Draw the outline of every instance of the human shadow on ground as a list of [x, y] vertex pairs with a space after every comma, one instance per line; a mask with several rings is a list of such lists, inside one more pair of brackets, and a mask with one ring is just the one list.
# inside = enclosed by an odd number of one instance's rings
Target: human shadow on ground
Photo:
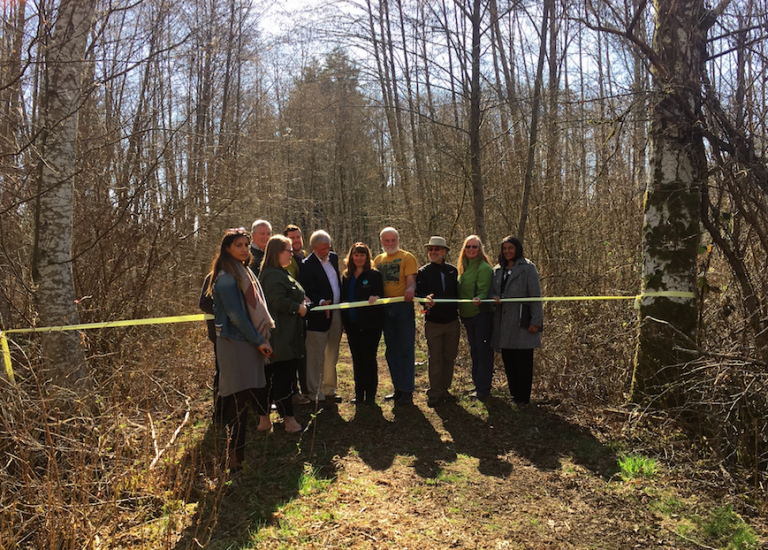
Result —
[[264, 525], [274, 521], [273, 513], [300, 494], [303, 481], [307, 475], [322, 479], [334, 479], [340, 466], [339, 458], [355, 454], [372, 470], [385, 472], [402, 456], [404, 465], [412, 468], [415, 474], [425, 479], [436, 479], [445, 467], [462, 455], [478, 458], [479, 473], [501, 478], [513, 475], [511, 456], [516, 455], [542, 470], [557, 471], [566, 459], [608, 480], [616, 471], [616, 456], [612, 450], [598, 441], [587, 429], [569, 421], [545, 406], [512, 407], [506, 399], [493, 397], [482, 403], [470, 402], [465, 398], [438, 406], [434, 411], [445, 432], [436, 428], [423, 404], [394, 408], [391, 419], [384, 415], [389, 403], [345, 408], [343, 417], [336, 407], [315, 412], [308, 407], [297, 408], [297, 419], [310, 425], [301, 437], [286, 435], [279, 424], [269, 435], [256, 434], [256, 419], [249, 420], [246, 459], [249, 466], [242, 472], [228, 476], [219, 469], [216, 449], [224, 446], [213, 424], [195, 446], [190, 447], [178, 469], [193, 471], [186, 503], [197, 503], [196, 516], [175, 547], [180, 550], [219, 541], [242, 546]]
[[[250, 536], [271, 520], [273, 513], [283, 505], [299, 495], [303, 477], [307, 475], [305, 464], [308, 458], [309, 439], [312, 435], [312, 426], [306, 411], [299, 420], [309, 425], [302, 435], [287, 434], [279, 423], [267, 434], [256, 432], [257, 416], [252, 414], [247, 426], [245, 469], [235, 473], [225, 471], [222, 467], [226, 445], [223, 428], [210, 423], [204, 436], [193, 446], [188, 447], [179, 469], [185, 466], [191, 470], [186, 500], [187, 505], [196, 504], [195, 516], [176, 544], [175, 550], [200, 548], [223, 540], [235, 547], [247, 546]], [[329, 464], [319, 464], [316, 471], [308, 473], [317, 477], [322, 477], [321, 470]]]
[[497, 452], [502, 455], [513, 453], [525, 459], [540, 470], [556, 470], [562, 467], [562, 460], [568, 460], [583, 467], [607, 480], [617, 472], [617, 457], [613, 450], [596, 439], [594, 435], [585, 427], [571, 422], [542, 405], [533, 403], [525, 405], [513, 405], [506, 399], [492, 397], [485, 402], [488, 414], [488, 424], [493, 427]]
[[511, 473], [512, 469], [511, 463], [503, 458], [505, 436], [489, 422], [467, 411], [461, 403], [453, 401], [441, 404], [434, 409], [436, 414], [441, 418], [444, 429], [451, 435], [452, 441], [446, 444], [456, 454], [461, 454], [479, 459], [478, 469], [482, 474], [497, 477], [505, 477]]
[[441, 463], [455, 459], [455, 454], [444, 443], [432, 425], [417, 406], [394, 407], [392, 420], [385, 419], [382, 407], [392, 407], [388, 401], [381, 405], [361, 405], [356, 407], [353, 417], [342, 425], [328, 427], [338, 441], [337, 449], [354, 449], [361, 460], [374, 470], [383, 471], [391, 467], [397, 456], [412, 457], [412, 466], [416, 474], [424, 478], [433, 478], [441, 470]]

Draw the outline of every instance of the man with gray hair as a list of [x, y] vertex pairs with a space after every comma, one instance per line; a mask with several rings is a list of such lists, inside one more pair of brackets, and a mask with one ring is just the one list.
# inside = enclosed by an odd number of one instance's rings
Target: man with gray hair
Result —
[[263, 219], [256, 219], [252, 225], [250, 250], [253, 257], [249, 265], [254, 274], [258, 277], [260, 271], [260, 267], [265, 253], [266, 247], [272, 232], [272, 228], [271, 223]]
[[[342, 401], [336, 394], [337, 382], [336, 367], [338, 360], [342, 326], [340, 310], [311, 312], [307, 315], [306, 352], [307, 387], [310, 399], [315, 399], [328, 405]], [[309, 242], [312, 252], [300, 265], [300, 282], [304, 289], [306, 295], [313, 304], [319, 306], [340, 303], [341, 286], [339, 271], [339, 262], [337, 254], [331, 251], [331, 237], [326, 231], [318, 230], [311, 235]]]
[[386, 357], [394, 389], [393, 393], [384, 398], [394, 400], [395, 406], [405, 406], [412, 405], [415, 382], [415, 316], [413, 300], [415, 294], [418, 265], [414, 255], [399, 248], [399, 234], [394, 227], [385, 227], [380, 233], [380, 240], [384, 252], [373, 260], [374, 267], [382, 274], [385, 297], [404, 297], [404, 301], [386, 305], [383, 333], [386, 346]]

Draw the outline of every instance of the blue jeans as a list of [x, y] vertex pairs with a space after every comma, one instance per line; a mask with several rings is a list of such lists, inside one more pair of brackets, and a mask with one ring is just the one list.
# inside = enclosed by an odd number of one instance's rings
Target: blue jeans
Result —
[[491, 341], [493, 329], [493, 312], [482, 312], [474, 317], [468, 318], [461, 318], [467, 333], [468, 342], [470, 347], [470, 353], [472, 364], [472, 377], [477, 394], [486, 396], [490, 395], [494, 368], [494, 352], [491, 345]]
[[387, 361], [394, 389], [400, 392], [413, 393], [415, 385], [415, 354], [414, 350], [415, 338], [415, 313], [413, 303], [401, 302], [383, 306], [387, 308], [383, 331], [386, 348], [385, 356]]

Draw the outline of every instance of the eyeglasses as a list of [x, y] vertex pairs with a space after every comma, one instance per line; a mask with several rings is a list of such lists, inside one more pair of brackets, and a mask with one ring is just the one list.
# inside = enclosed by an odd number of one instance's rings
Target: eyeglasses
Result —
[[248, 234], [247, 230], [243, 227], [238, 227], [240, 228], [230, 228], [225, 231], [225, 236], [237, 234], [241, 234], [246, 235]]
[[292, 248], [286, 248], [281, 252], [291, 252], [291, 253], [293, 252]]
[[427, 247], [427, 251], [430, 252], [438, 252], [443, 250], [443, 247]]
[[466, 244], [465, 249], [479, 249], [479, 246], [477, 245], [467, 245]]

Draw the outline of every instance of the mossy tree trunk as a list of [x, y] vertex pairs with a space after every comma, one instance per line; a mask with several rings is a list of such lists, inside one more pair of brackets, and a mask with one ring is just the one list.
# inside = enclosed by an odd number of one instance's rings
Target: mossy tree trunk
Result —
[[[706, 58], [705, 41], [713, 16], [701, 0], [657, 0], [652, 65], [653, 87], [651, 102], [649, 177], [645, 197], [642, 236], [644, 261], [642, 288], [645, 293], [664, 291], [695, 292], [697, 287], [696, 262], [701, 232], [699, 222], [700, 190], [706, 179], [706, 157], [702, 133], [702, 96], [701, 73]], [[660, 406], [681, 405], [683, 396], [676, 383], [679, 379], [682, 365], [693, 357], [680, 349], [690, 349], [695, 341], [697, 322], [696, 299], [646, 296], [640, 302], [640, 329], [631, 396], [636, 401], [649, 397], [657, 398]]]

